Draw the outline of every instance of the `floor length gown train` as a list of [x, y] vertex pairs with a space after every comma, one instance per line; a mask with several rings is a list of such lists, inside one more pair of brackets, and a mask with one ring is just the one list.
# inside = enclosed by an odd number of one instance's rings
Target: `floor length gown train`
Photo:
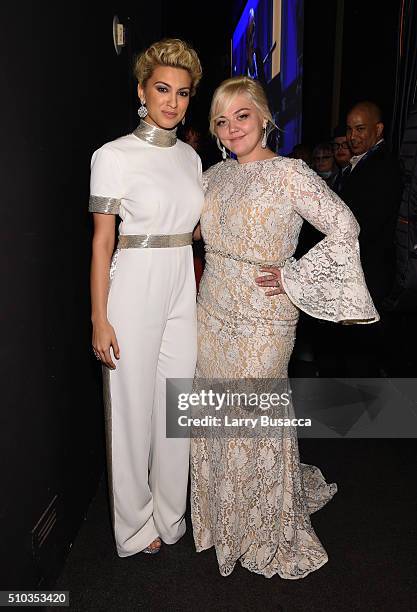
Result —
[[[278, 157], [242, 164], [232, 159], [213, 166], [204, 175], [205, 201], [201, 218], [201, 229], [206, 245], [206, 263], [198, 299], [198, 353], [196, 379], [285, 378], [294, 342], [299, 308], [315, 317], [332, 321], [352, 320], [368, 322], [379, 319], [365, 284], [359, 258], [358, 225], [351, 212], [320, 178], [301, 161]], [[215, 546], [221, 575], [231, 574], [237, 560], [249, 570], [270, 577], [278, 573], [282, 578], [293, 579], [301, 578], [325, 564], [328, 557], [312, 527], [309, 516], [329, 501], [338, 489], [335, 484], [327, 485], [318, 467], [300, 464], [296, 433], [270, 438], [221, 438], [214, 435], [193, 439], [191, 444], [192, 520], [197, 552]], [[270, 297], [254, 282], [262, 263], [285, 262], [282, 274], [286, 294]], [[293, 258], [303, 217], [324, 234], [325, 238], [297, 262]]]

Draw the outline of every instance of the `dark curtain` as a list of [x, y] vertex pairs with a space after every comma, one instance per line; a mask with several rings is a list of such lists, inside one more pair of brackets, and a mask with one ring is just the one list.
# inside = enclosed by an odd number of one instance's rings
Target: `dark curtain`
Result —
[[396, 233], [397, 268], [396, 279], [387, 307], [398, 312], [416, 313], [417, 309], [417, 101], [416, 97], [417, 77], [417, 3], [413, 0], [402, 0], [400, 6], [396, 84], [391, 139], [392, 152], [398, 156], [402, 166], [404, 186]]
[[391, 146], [392, 150], [395, 155], [399, 155], [408, 116], [411, 108], [417, 102], [416, 97], [417, 71], [417, 3], [413, 0], [402, 0], [400, 7], [398, 34], [396, 86], [394, 104], [391, 134]]

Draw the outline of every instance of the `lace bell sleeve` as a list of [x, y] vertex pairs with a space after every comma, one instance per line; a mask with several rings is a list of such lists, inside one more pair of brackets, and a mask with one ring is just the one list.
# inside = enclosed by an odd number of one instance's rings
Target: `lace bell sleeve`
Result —
[[328, 188], [324, 181], [302, 161], [294, 159], [294, 164], [289, 174], [287, 188], [293, 210], [326, 236], [298, 260], [291, 258], [286, 262], [282, 271], [282, 282], [289, 299], [299, 308], [313, 317], [334, 322], [353, 323], [370, 323], [378, 321], [379, 317], [368, 290], [361, 265], [358, 239], [359, 226], [352, 212], [338, 196]]
[[91, 162], [90, 190], [89, 207], [89, 212], [98, 213], [119, 215], [121, 202], [123, 191], [123, 184], [119, 162], [114, 152], [109, 148], [104, 146], [94, 152]]

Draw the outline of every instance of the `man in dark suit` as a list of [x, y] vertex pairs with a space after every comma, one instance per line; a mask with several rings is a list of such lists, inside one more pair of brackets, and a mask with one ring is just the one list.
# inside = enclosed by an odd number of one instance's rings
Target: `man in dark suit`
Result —
[[383, 301], [392, 288], [395, 269], [395, 255], [394, 236], [402, 190], [402, 181], [399, 163], [388, 153], [383, 137], [384, 126], [381, 119], [381, 112], [377, 105], [371, 102], [366, 101], [356, 104], [347, 114], [347, 138], [353, 155], [350, 161], [351, 170], [344, 177], [340, 193], [342, 198], [352, 210], [360, 226], [359, 240], [361, 252], [361, 261], [368, 287], [377, 308], [382, 308]]
[[359, 240], [362, 266], [370, 293], [381, 316], [381, 322], [376, 324], [348, 326], [344, 331], [348, 344], [347, 353], [348, 365], [347, 376], [379, 376], [385, 365], [383, 355], [386, 345], [384, 302], [393, 285], [395, 269], [395, 253], [394, 236], [402, 190], [402, 181], [399, 163], [388, 153], [383, 137], [384, 127], [379, 107], [372, 102], [364, 101], [356, 104], [349, 111], [347, 117], [347, 138], [353, 155], [350, 161], [350, 168], [344, 174], [340, 192], [340, 196], [352, 210], [360, 226]]

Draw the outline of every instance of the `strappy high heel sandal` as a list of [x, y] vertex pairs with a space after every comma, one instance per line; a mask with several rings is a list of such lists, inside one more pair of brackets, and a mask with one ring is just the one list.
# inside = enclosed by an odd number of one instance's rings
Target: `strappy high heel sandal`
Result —
[[151, 546], [148, 546], [141, 551], [142, 553], [149, 554], [153, 555], [159, 553], [161, 548], [162, 543], [159, 537], [158, 537], [151, 543], [158, 541], [159, 541], [160, 545], [159, 547], [155, 547], [151, 548]]

